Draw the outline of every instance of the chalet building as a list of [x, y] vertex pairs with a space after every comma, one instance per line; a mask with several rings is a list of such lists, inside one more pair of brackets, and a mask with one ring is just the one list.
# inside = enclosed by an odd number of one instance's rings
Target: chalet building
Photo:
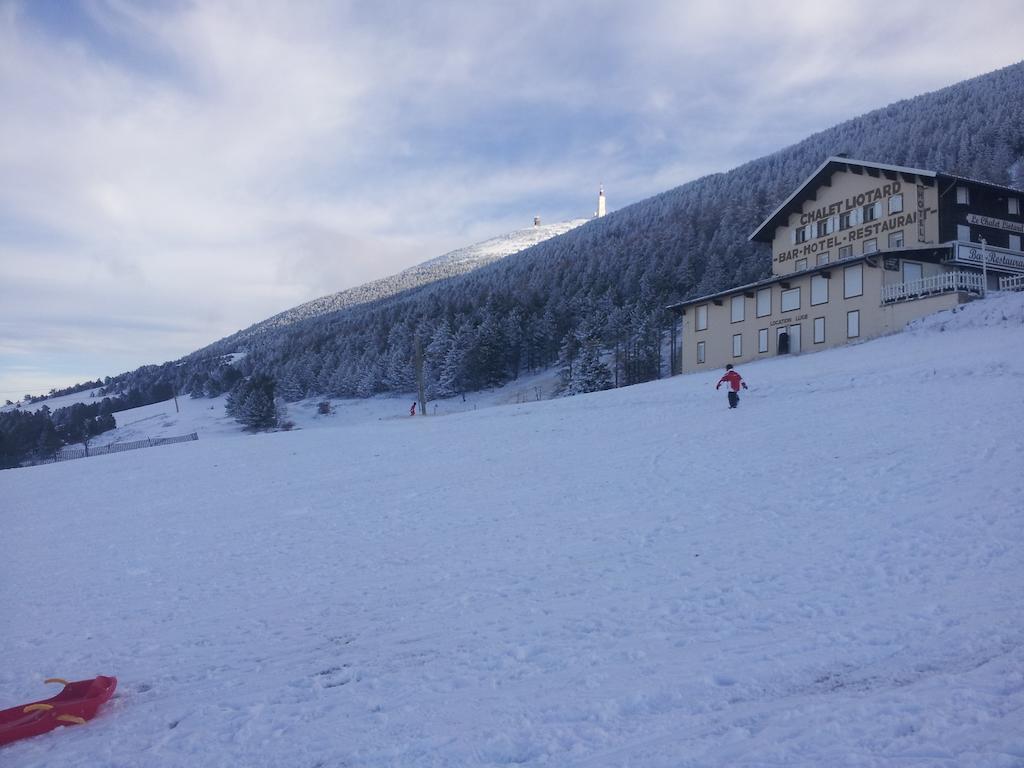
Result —
[[898, 331], [914, 319], [961, 304], [992, 289], [1024, 287], [1024, 191], [936, 172], [830, 156], [750, 236], [750, 240], [772, 245], [772, 277], [671, 306], [682, 318], [682, 372], [716, 369], [773, 355], [817, 351]]

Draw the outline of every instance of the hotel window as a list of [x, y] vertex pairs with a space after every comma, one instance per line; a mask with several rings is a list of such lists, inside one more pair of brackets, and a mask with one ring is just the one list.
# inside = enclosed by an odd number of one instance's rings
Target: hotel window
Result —
[[971, 233], [969, 225], [959, 224], [957, 226], [957, 241], [970, 242], [971, 238]]
[[853, 253], [853, 245], [847, 245], [839, 247], [838, 258], [841, 260], [847, 258], [852, 257]]
[[744, 313], [744, 297], [743, 295], [731, 297], [731, 323], [742, 322], [745, 318]]
[[1022, 239], [1020, 235], [1011, 234], [1009, 237], [1009, 247], [1011, 250], [1022, 251]]
[[819, 220], [816, 224], [816, 236], [820, 238], [832, 233], [832, 218], [830, 217]]
[[811, 305], [816, 305], [823, 304], [828, 302], [828, 290], [829, 280], [820, 275], [814, 275], [811, 280]]
[[921, 280], [923, 279], [923, 265], [920, 263], [904, 261], [902, 265], [902, 274], [904, 283], [908, 283]]
[[787, 290], [783, 290], [781, 294], [781, 311], [784, 312], [796, 310], [800, 308], [800, 287]]
[[742, 334], [734, 334], [732, 337], [732, 351], [733, 357], [740, 357], [742, 354]]
[[839, 229], [842, 230], [848, 229], [852, 226], [851, 217], [851, 212], [844, 212], [839, 215]]
[[814, 343], [816, 344], [825, 342], [825, 317], [819, 317], [814, 319]]
[[1013, 197], [1008, 197], [1008, 213], [1014, 215], [1020, 215], [1020, 202], [1019, 198]]
[[819, 265], [828, 264], [830, 259], [829, 251], [825, 251], [817, 255], [816, 263]]
[[875, 253], [878, 249], [877, 242], [877, 238], [871, 238], [863, 241], [863, 254]]
[[881, 217], [881, 202], [875, 202], [875, 203], [863, 206], [863, 215], [862, 222], [868, 222], [875, 221]]
[[859, 337], [860, 333], [859, 324], [859, 310], [855, 310], [847, 313], [847, 338], [854, 338]]
[[863, 295], [863, 265], [858, 264], [844, 269], [844, 297], [846, 299]]
[[758, 336], [758, 353], [768, 353], [769, 337], [769, 331], [767, 328], [759, 329]]
[[708, 323], [708, 305], [702, 305], [695, 308], [695, 330], [699, 331], [707, 329]]
[[764, 317], [770, 315], [772, 310], [771, 293], [771, 288], [766, 288], [758, 291], [756, 297], [756, 313], [757, 317]]
[[801, 227], [793, 230], [793, 243], [798, 244], [806, 242], [808, 239], [808, 227]]
[[896, 194], [890, 197], [888, 203], [888, 210], [889, 214], [901, 213], [903, 210], [903, 196], [901, 192], [900, 194]]
[[700, 340], [697, 344], [697, 363], [702, 365], [705, 361], [705, 342]]
[[964, 186], [956, 186], [956, 200], [957, 204], [969, 204], [970, 200], [969, 189]]
[[898, 231], [889, 233], [888, 238], [888, 248], [902, 248], [904, 245], [904, 233], [902, 229]]
[[796, 260], [795, 264], [794, 271], [801, 271], [807, 269], [808, 261], [806, 258]]

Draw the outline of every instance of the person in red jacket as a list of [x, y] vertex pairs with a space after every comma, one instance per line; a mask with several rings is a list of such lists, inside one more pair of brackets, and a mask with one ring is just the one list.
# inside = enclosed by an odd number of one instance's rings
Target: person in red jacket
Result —
[[723, 382], [728, 384], [727, 390], [729, 406], [730, 409], [738, 407], [739, 397], [738, 393], [741, 387], [745, 390], [749, 388], [737, 371], [733, 369], [732, 364], [727, 364], [725, 373], [716, 386], [717, 391]]

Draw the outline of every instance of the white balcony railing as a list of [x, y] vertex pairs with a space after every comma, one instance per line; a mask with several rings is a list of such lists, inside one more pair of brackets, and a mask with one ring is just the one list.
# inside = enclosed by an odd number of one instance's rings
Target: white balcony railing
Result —
[[1024, 275], [1013, 275], [1015, 276], [1000, 277], [999, 282], [999, 288], [1003, 291], [1019, 291], [1024, 290]]
[[885, 303], [918, 298], [934, 294], [955, 291], [965, 291], [980, 294], [984, 293], [983, 275], [977, 273], [954, 271], [897, 284], [882, 286], [882, 302]]

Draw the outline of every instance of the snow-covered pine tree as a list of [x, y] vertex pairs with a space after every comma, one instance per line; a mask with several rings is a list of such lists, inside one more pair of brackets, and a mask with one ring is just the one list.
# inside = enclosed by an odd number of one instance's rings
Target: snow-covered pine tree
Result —
[[582, 343], [569, 389], [567, 394], [578, 394], [605, 390], [612, 388], [612, 377], [609, 368], [602, 360], [602, 351], [598, 338], [589, 338]]
[[265, 390], [259, 387], [251, 389], [240, 407], [238, 420], [245, 428], [255, 431], [276, 426], [277, 421], [276, 410], [274, 401]]
[[267, 376], [258, 374], [239, 382], [228, 396], [225, 408], [226, 412], [246, 428], [253, 431], [272, 428], [277, 425], [277, 410], [275, 404], [275, 381]]
[[522, 363], [525, 340], [524, 319], [522, 311], [517, 307], [513, 307], [504, 320], [504, 346], [506, 362], [506, 372], [513, 380], [518, 379]]
[[560, 348], [558, 362], [560, 381], [560, 392], [574, 394], [574, 379], [577, 373], [576, 368], [577, 360], [581, 346], [580, 339], [575, 331], [571, 330], [565, 336]]
[[393, 392], [411, 392], [416, 387], [413, 359], [412, 340], [411, 335], [405, 325], [399, 323], [392, 326], [389, 332], [384, 362], [383, 384], [386, 389]]
[[473, 329], [468, 320], [462, 323], [454, 334], [443, 362], [438, 386], [443, 389], [452, 393], [462, 393], [468, 390], [467, 354], [474, 335]]
[[286, 402], [294, 402], [300, 400], [305, 396], [305, 392], [299, 378], [293, 370], [288, 369], [282, 377], [278, 389], [279, 394]]
[[425, 367], [424, 376], [427, 383], [428, 395], [431, 399], [448, 397], [454, 393], [451, 380], [445, 380], [444, 373], [445, 363], [454, 340], [450, 324], [447, 318], [442, 318], [435, 328], [425, 349]]

